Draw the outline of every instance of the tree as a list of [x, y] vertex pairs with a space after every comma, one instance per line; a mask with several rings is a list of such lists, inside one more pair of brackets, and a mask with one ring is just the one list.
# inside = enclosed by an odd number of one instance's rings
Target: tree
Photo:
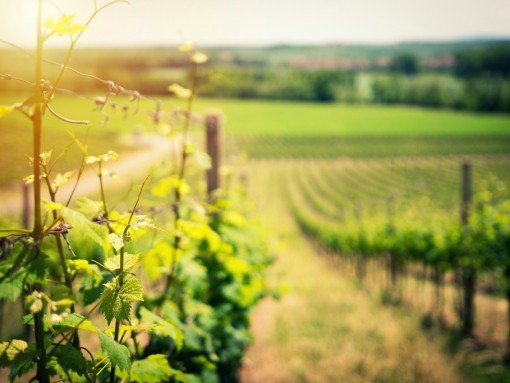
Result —
[[418, 73], [419, 69], [418, 61], [417, 57], [413, 54], [409, 53], [402, 53], [393, 57], [390, 63], [390, 71], [397, 73], [401, 73], [409, 75], [413, 75]]

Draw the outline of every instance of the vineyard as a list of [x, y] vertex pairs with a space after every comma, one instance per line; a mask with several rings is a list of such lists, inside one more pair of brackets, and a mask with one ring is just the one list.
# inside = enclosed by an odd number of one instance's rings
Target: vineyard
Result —
[[[414, 158], [397, 161], [341, 161], [327, 165], [316, 164], [298, 175], [290, 173], [289, 191], [292, 211], [303, 230], [328, 249], [338, 253], [350, 264], [362, 282], [368, 271], [379, 274], [386, 285], [386, 299], [399, 301], [404, 293], [402, 279], [412, 278], [432, 281], [435, 287], [431, 310], [440, 322], [445, 322], [445, 310], [462, 313], [464, 320], [462, 330], [471, 335], [474, 330], [473, 313], [466, 313], [466, 305], [473, 304], [465, 291], [459, 291], [456, 301], [445, 305], [445, 284], [453, 285], [467, 278], [465, 274], [481, 277], [480, 283], [487, 291], [507, 297], [508, 253], [508, 193], [503, 180], [508, 181], [508, 158], [488, 158], [475, 160], [474, 185], [474, 201], [469, 203], [469, 215], [463, 225], [461, 221], [461, 186], [460, 158]], [[421, 295], [416, 291], [412, 296], [415, 301]], [[496, 321], [492, 326], [500, 326]]]
[[[67, 12], [58, 0], [37, 0], [31, 4], [36, 37], [33, 50], [0, 38], [13, 66], [8, 73], [0, 73], [0, 292], [0, 382], [146, 383], [437, 382], [509, 382], [510, 372], [510, 116], [501, 115], [402, 106], [279, 101], [269, 93], [266, 100], [200, 98], [218, 88], [222, 56], [248, 70], [251, 64], [217, 50], [211, 58], [194, 42], [183, 42], [178, 48], [151, 58], [166, 67], [147, 69], [151, 60], [129, 69], [130, 54], [119, 50], [116, 65], [125, 65], [117, 78], [103, 78], [99, 73], [117, 74], [101, 66], [117, 53], [77, 49], [102, 16], [129, 3], [124, 0], [92, 0], [75, 15]], [[319, 96], [328, 89], [323, 71], [296, 71]], [[295, 92], [284, 84], [271, 84], [275, 91]], [[246, 99], [250, 93], [244, 84], [234, 84]], [[150, 86], [144, 86], [144, 74], [150, 73]], [[508, 100], [503, 90], [495, 99]]]
[[[279, 316], [298, 323], [287, 331], [287, 339], [311, 337], [303, 348], [303, 341], [289, 341], [289, 346], [275, 346], [276, 352], [308, 356], [311, 370], [315, 360], [323, 366], [322, 374], [314, 375], [301, 366], [294, 366], [294, 379], [287, 376], [275, 381], [291, 381], [299, 376], [311, 382], [332, 381], [339, 376], [348, 381], [506, 381], [508, 373], [497, 368], [508, 356], [508, 258], [509, 210], [507, 185], [509, 181], [508, 155], [487, 155], [470, 157], [442, 156], [347, 159], [267, 159], [255, 161], [250, 168], [255, 173], [262, 173], [259, 181], [273, 191], [259, 192], [261, 200], [276, 199], [268, 208], [276, 226], [298, 224], [295, 229], [282, 229], [292, 249], [282, 267], [282, 273], [291, 273], [290, 283], [297, 284], [306, 282], [315, 287], [300, 293], [299, 301], [285, 307]], [[469, 205], [469, 218], [462, 224], [463, 164], [469, 164], [473, 198]], [[448, 368], [435, 359], [441, 353], [434, 341], [446, 343], [455, 350]], [[471, 298], [465, 293], [466, 281], [471, 274], [476, 279]], [[322, 254], [319, 266], [304, 254], [310, 245], [312, 258]], [[459, 379], [452, 376], [451, 366], [464, 372]], [[324, 348], [317, 347], [310, 334], [324, 341]], [[382, 308], [395, 312], [398, 317], [390, 319]], [[408, 359], [399, 353], [404, 351], [419, 359]], [[393, 328], [397, 323], [403, 327], [396, 336]], [[374, 315], [375, 325], [362, 315]], [[430, 371], [428, 365], [438, 364], [438, 371]], [[377, 321], [377, 315], [390, 322], [383, 324]], [[466, 298], [471, 306], [471, 314], [466, 312]], [[367, 294], [374, 306], [366, 307]], [[359, 364], [372, 367], [358, 371]], [[415, 332], [421, 332], [427, 341], [419, 338]], [[404, 329], [413, 326], [412, 336]], [[307, 244], [297, 238], [304, 234]], [[284, 331], [275, 324], [275, 332]], [[303, 314], [301, 310], [310, 310], [310, 315]], [[330, 355], [331, 348], [339, 351]], [[341, 364], [342, 372], [335, 370]], [[364, 324], [353, 324], [353, 320]]]

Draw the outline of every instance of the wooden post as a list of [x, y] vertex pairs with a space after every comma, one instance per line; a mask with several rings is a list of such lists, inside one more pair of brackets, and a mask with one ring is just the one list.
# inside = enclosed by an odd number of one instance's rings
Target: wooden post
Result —
[[211, 159], [211, 167], [207, 172], [207, 193], [210, 199], [215, 191], [220, 188], [220, 169], [222, 157], [222, 135], [221, 116], [218, 114], [211, 114], [206, 115], [206, 151]]
[[[476, 287], [476, 269], [469, 265], [462, 268], [461, 273], [463, 293], [463, 299], [462, 332], [465, 336], [472, 336], [474, 328], [475, 304], [474, 300]], [[461, 188], [461, 223], [464, 229], [467, 229], [469, 219], [470, 209], [472, 201], [472, 167], [469, 159], [464, 159], [461, 168], [462, 181]], [[464, 256], [467, 252], [467, 249], [464, 249]]]
[[464, 227], [468, 224], [470, 206], [472, 198], [472, 186], [471, 173], [472, 167], [470, 162], [467, 158], [463, 160], [461, 168], [462, 183], [461, 186], [461, 222]]
[[22, 224], [23, 228], [28, 229], [30, 228], [30, 219], [31, 207], [30, 198], [31, 200], [30, 191], [30, 186], [26, 183], [22, 184]]

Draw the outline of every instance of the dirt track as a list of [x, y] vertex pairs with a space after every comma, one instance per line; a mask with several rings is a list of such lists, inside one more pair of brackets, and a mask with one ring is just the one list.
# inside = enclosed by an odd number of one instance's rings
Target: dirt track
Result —
[[[156, 164], [165, 157], [170, 155], [174, 148], [175, 142], [158, 136], [152, 136], [148, 135], [137, 138], [130, 138], [131, 141], [136, 140], [136, 146], [142, 149], [128, 154], [124, 156], [121, 154], [119, 160], [108, 164], [107, 169], [119, 176], [115, 179], [105, 178], [105, 188], [120, 188], [128, 186], [132, 183], [140, 179], [149, 167]], [[11, 216], [20, 215], [22, 210], [22, 204], [21, 187], [0, 190], [0, 216]], [[98, 192], [98, 180], [92, 169], [88, 169], [82, 177], [76, 193], [75, 197], [89, 195]], [[71, 192], [74, 185], [73, 180], [62, 187], [59, 191], [59, 195], [62, 199], [66, 199]], [[42, 198], [47, 198], [46, 194]]]

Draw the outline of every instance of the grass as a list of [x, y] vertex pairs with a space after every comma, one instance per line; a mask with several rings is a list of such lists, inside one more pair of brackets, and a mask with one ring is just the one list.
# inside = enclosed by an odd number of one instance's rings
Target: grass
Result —
[[220, 108], [224, 111], [228, 119], [228, 133], [239, 135], [262, 135], [353, 136], [436, 136], [467, 135], [510, 135], [510, 116], [493, 114], [479, 114], [432, 109], [398, 106], [303, 103], [277, 101], [203, 100], [197, 104], [202, 109], [213, 106]]

